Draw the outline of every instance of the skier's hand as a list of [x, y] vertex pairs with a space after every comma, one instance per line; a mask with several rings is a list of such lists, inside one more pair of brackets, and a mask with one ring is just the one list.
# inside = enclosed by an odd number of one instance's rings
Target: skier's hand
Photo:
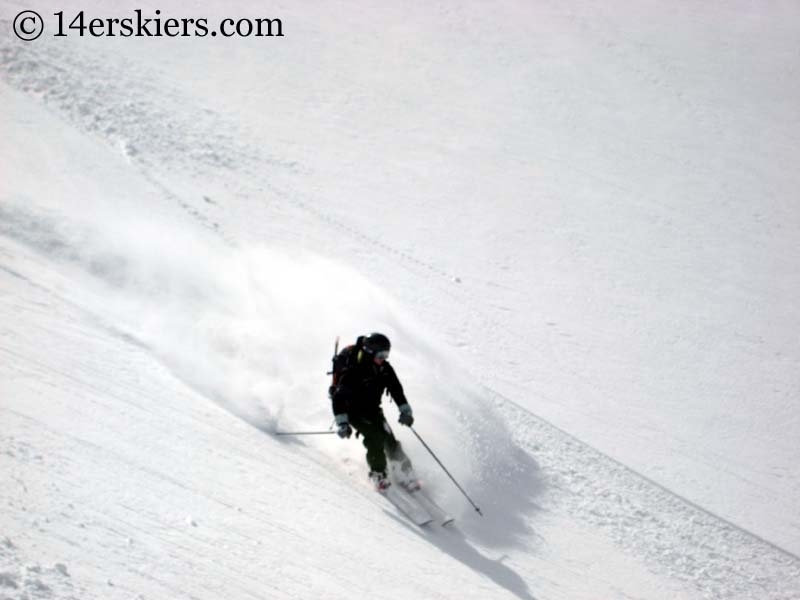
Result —
[[399, 419], [399, 423], [406, 426], [412, 426], [414, 422], [413, 412], [411, 406], [407, 403], [400, 406], [399, 407], [400, 414]]
[[352, 429], [349, 423], [349, 419], [347, 414], [336, 414], [335, 417], [335, 421], [338, 427], [337, 431], [337, 435], [342, 439], [349, 438], [352, 434]]

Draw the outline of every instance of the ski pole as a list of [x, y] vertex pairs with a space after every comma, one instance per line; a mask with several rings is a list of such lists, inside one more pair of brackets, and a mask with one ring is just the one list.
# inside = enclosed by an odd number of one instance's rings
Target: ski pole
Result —
[[[332, 429], [336, 420], [333, 420], [328, 430], [310, 431], [278, 431], [274, 432], [274, 435], [283, 436], [317, 435], [338, 433]], [[338, 338], [337, 340], [337, 346], [338, 344]]]
[[325, 431], [301, 431], [291, 432], [293, 431], [283, 432], [285, 431], [274, 432], [274, 435], [283, 436], [293, 436], [308, 435], [312, 435], [333, 434], [337, 432], [326, 429]]
[[459, 490], [466, 498], [475, 509], [479, 515], [484, 516], [480, 509], [467, 494], [431, 449], [413, 427], [409, 427], [414, 434], [439, 465], [453, 482]]

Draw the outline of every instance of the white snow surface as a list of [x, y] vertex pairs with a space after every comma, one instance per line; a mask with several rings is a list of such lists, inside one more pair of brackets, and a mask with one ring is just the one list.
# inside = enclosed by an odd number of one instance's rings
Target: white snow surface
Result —
[[[800, 205], [800, 6], [795, 2], [321, 2], [317, 3], [37, 2], [2, 1], [0, 11], [0, 600], [91, 599], [513, 598], [534, 599], [800, 598]], [[394, 427], [434, 498], [457, 517], [455, 528], [415, 528], [369, 487], [361, 444], [332, 436], [278, 437], [276, 431], [327, 430], [332, 418], [326, 394], [332, 344], [377, 329], [393, 338], [392, 358], [415, 412], [415, 427], [484, 513], [478, 515], [408, 429]], [[42, 38], [26, 44], [13, 36], [10, 23], [22, 9], [73, 14], [122, 18], [137, 9], [174, 17], [281, 17], [285, 36], [273, 38]]]

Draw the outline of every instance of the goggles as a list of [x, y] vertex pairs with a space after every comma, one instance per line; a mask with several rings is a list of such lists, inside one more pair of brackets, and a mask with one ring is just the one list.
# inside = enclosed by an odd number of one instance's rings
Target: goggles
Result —
[[374, 354], [374, 358], [384, 360], [388, 359], [390, 351], [389, 353], [388, 349], [383, 351], [379, 351]]

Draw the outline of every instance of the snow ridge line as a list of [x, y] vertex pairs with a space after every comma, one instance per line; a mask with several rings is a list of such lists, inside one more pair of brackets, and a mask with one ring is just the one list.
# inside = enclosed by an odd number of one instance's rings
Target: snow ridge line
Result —
[[529, 410], [521, 406], [512, 400], [487, 387], [487, 391], [501, 399], [505, 402], [514, 406], [517, 410], [528, 414], [533, 418], [558, 432], [575, 443], [583, 446], [612, 463], [633, 475], [644, 480], [653, 486], [670, 495], [675, 497], [695, 509], [726, 524], [730, 527], [736, 529], [784, 554], [794, 560], [800, 561], [800, 556], [757, 534], [723, 517], [685, 497], [653, 479], [594, 447]]
[[776, 599], [793, 597], [800, 579], [800, 559], [792, 552], [708, 510], [591, 446], [490, 388], [485, 387], [498, 409], [506, 414], [515, 440], [540, 462], [547, 489], [540, 502], [554, 512], [566, 512], [569, 517], [577, 517], [609, 533], [613, 541], [636, 556], [641, 556], [655, 571], [667, 571], [669, 575], [690, 582], [699, 589], [716, 597], [728, 597], [733, 589], [744, 596]]

